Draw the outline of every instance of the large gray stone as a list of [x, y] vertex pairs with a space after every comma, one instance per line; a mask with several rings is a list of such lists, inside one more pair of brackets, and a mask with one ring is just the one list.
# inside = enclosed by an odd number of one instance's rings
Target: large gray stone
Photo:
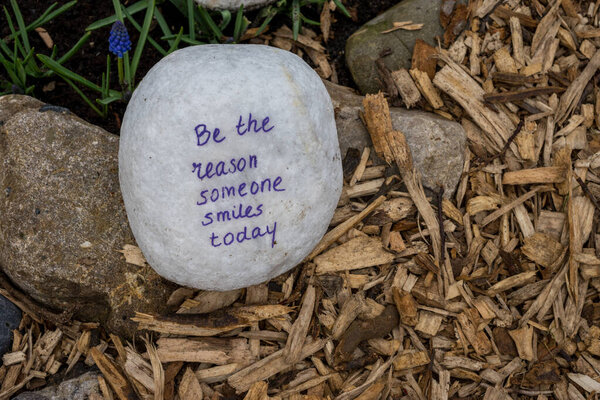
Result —
[[[461, 176], [464, 162], [464, 155], [466, 147], [466, 134], [461, 125], [432, 113], [390, 107], [390, 111], [393, 128], [404, 133], [409, 144], [416, 168], [420, 172], [424, 186], [437, 192], [441, 184], [444, 188], [446, 198], [454, 193]], [[349, 148], [356, 148], [362, 151], [364, 147], [372, 145], [369, 135], [358, 113], [363, 110], [362, 104], [363, 96], [358, 95], [348, 88], [324, 81], [333, 103], [341, 151], [343, 157]]]
[[76, 378], [70, 379], [54, 386], [47, 387], [38, 391], [34, 391], [24, 392], [13, 398], [13, 400], [89, 400], [94, 395], [99, 396], [96, 398], [103, 398], [99, 386], [97, 372], [88, 372]]
[[[410, 68], [413, 50], [416, 39], [421, 39], [432, 45], [436, 45], [435, 37], [444, 33], [439, 21], [440, 0], [404, 0], [365, 24], [348, 39], [346, 45], [346, 62], [356, 84], [363, 94], [370, 93], [375, 93], [382, 89], [375, 63], [383, 49], [392, 49], [392, 54], [383, 59], [386, 66], [392, 71], [402, 68]], [[393, 22], [410, 21], [414, 23], [424, 23], [422, 29], [413, 31], [399, 30], [385, 34], [380, 33], [393, 27]]]
[[124, 334], [131, 334], [136, 326], [128, 319], [136, 312], [161, 312], [174, 285], [163, 280], [151, 268], [127, 264], [119, 251], [127, 244], [136, 244], [129, 228], [118, 184], [118, 137], [86, 122], [65, 110], [49, 106], [25, 96], [9, 95], [0, 98], [0, 186], [3, 195], [0, 204], [0, 267], [18, 287], [45, 306], [61, 310], [73, 310], [77, 318], [104, 322], [109, 330]]
[[308, 255], [326, 231], [339, 199], [342, 187], [342, 169], [333, 108], [325, 87], [313, 69], [293, 53], [264, 45], [201, 45], [179, 50], [164, 58], [149, 71], [134, 93], [123, 119], [119, 157], [119, 172], [122, 193], [132, 231], [149, 264], [161, 275], [182, 285], [208, 290], [232, 290], [264, 282], [294, 267]]

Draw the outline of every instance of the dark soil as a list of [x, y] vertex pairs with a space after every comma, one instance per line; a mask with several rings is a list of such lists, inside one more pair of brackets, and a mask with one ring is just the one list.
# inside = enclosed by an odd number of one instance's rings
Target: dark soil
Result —
[[[348, 0], [344, 2], [353, 18], [347, 18], [339, 12], [333, 13], [332, 36], [326, 46], [332, 62], [337, 71], [339, 83], [346, 86], [355, 87], [350, 74], [345, 64], [344, 53], [346, 39], [363, 24], [399, 1], [393, 0]], [[34, 96], [47, 103], [67, 108], [82, 118], [111, 132], [118, 134], [122, 117], [126, 107], [125, 102], [115, 102], [109, 106], [109, 114], [107, 118], [103, 118], [93, 111], [62, 78], [53, 77], [35, 82]], [[85, 27], [98, 20], [115, 14], [111, 1], [81, 1], [68, 11], [43, 26], [51, 36], [57, 47], [59, 56], [69, 50], [81, 37], [85, 32]], [[93, 31], [87, 44], [64, 65], [74, 72], [97, 84], [101, 83], [102, 74], [106, 69], [106, 57], [108, 53], [108, 39], [110, 26]], [[39, 0], [17, 0], [26, 24], [39, 16], [52, 3]], [[156, 62], [160, 61], [161, 55], [148, 43], [144, 50], [136, 76], [138, 82]], [[168, 2], [164, 2], [161, 7], [162, 12], [173, 31], [177, 31], [179, 26], [187, 24], [184, 16]], [[31, 45], [39, 53], [50, 55], [50, 51], [35, 32], [29, 34]], [[276, 29], [283, 24], [292, 25], [286, 16], [278, 16], [271, 24], [271, 29]], [[118, 82], [114, 60], [111, 69], [111, 88], [118, 88]], [[0, 37], [4, 37], [10, 33], [7, 24], [1, 22], [0, 27]], [[152, 37], [162, 44], [159, 28], [150, 31]], [[303, 8], [308, 17], [318, 20], [318, 10], [311, 11]], [[129, 28], [132, 43], [137, 43], [137, 30]], [[0, 5], [12, 11], [9, 0], [0, 0]], [[93, 102], [97, 96], [95, 92], [83, 90]], [[141, 26], [143, 16], [143, 12], [136, 15]], [[0, 68], [0, 79], [4, 79], [4, 71]], [[61, 6], [68, 0], [56, 0]], [[253, 15], [248, 15], [251, 21]]]

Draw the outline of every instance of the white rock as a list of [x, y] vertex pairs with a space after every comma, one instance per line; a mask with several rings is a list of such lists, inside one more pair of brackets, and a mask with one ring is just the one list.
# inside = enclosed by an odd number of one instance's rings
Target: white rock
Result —
[[223, 10], [225, 9], [230, 10], [235, 10], [239, 9], [240, 5], [244, 4], [244, 9], [250, 9], [257, 8], [274, 2], [277, 0], [196, 0], [196, 2], [206, 8], [212, 9]]
[[[120, 182], [129, 221], [137, 242], [148, 262], [159, 274], [179, 284], [207, 290], [227, 290], [249, 286], [272, 278], [292, 268], [304, 259], [325, 233], [341, 193], [342, 175], [340, 155], [332, 103], [318, 75], [296, 55], [276, 48], [258, 45], [204, 45], [185, 48], [169, 55], [151, 69], [135, 91], [123, 119], [119, 156]], [[254, 122], [250, 132], [246, 132], [250, 113]]]

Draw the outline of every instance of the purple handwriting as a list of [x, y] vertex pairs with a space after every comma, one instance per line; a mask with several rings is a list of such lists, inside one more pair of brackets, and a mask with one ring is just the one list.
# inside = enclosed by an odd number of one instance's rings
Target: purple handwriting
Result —
[[271, 247], [273, 247], [276, 243], [275, 239], [277, 222], [274, 222], [272, 228], [268, 225], [266, 226], [264, 231], [259, 227], [254, 227], [249, 234], [247, 225], [238, 233], [229, 232], [224, 235], [220, 241], [220, 236], [212, 232], [210, 236], [211, 244], [214, 247], [218, 247], [222, 245], [229, 246], [235, 242], [242, 243], [246, 241], [263, 237], [267, 235], [271, 235]]
[[[196, 202], [198, 206], [219, 201], [223, 199], [238, 198], [272, 192], [281, 192], [286, 190], [282, 185], [282, 177], [278, 176], [273, 179], [269, 177], [255, 180], [234, 185], [217, 187], [200, 191], [200, 201]], [[192, 172], [201, 181], [231, 175], [245, 170], [258, 168], [258, 160], [256, 155], [250, 155], [212, 162], [192, 162]], [[276, 243], [275, 238], [276, 234], [277, 222], [273, 222], [272, 226], [268, 224], [264, 228], [245, 226], [238, 232], [227, 232], [222, 237], [213, 232], [209, 235], [211, 246], [216, 247], [225, 246], [270, 236], [272, 248]], [[263, 215], [264, 209], [264, 204], [252, 205], [239, 203], [230, 209], [205, 213], [201, 222], [203, 226], [243, 219], [252, 219]], [[264, 118], [253, 118], [252, 113], [248, 113], [248, 117], [239, 116], [235, 129], [238, 136], [254, 133], [270, 133], [275, 127], [268, 116]], [[195, 127], [196, 144], [199, 148], [206, 145], [211, 141], [218, 145], [228, 138], [218, 127], [212, 129], [202, 122]]]
[[[268, 116], [263, 119], [259, 128], [258, 125], [258, 121], [252, 118], [252, 114], [250, 113], [246, 123], [242, 120], [242, 116], [240, 116], [236, 128], [238, 135], [242, 136], [246, 133], [252, 131], [255, 133], [259, 133], [261, 130], [265, 132], [270, 132], [275, 126], [268, 127], [269, 120]], [[246, 126], [248, 127], [242, 130]]]
[[256, 155], [249, 155], [248, 157], [232, 158], [229, 160], [229, 165], [226, 169], [227, 161], [219, 161], [215, 163], [211, 162], [206, 163], [203, 168], [202, 162], [192, 163], [193, 168], [192, 172], [196, 173], [197, 178], [201, 180], [205, 179], [211, 179], [216, 176], [217, 177], [243, 172], [246, 168], [253, 169], [257, 168], [257, 159]]
[[[267, 133], [274, 129], [276, 126], [269, 126], [270, 119], [267, 115], [259, 124], [257, 119], [253, 118], [251, 113], [249, 113], [248, 118], [244, 120], [242, 115], [240, 115], [236, 127], [237, 135], [242, 136], [250, 132], [259, 133], [260, 131]], [[212, 132], [204, 123], [196, 125], [195, 129], [197, 146], [203, 146], [212, 141], [218, 144], [224, 141], [227, 137], [222, 135], [220, 130], [217, 126]]]
[[286, 190], [280, 187], [282, 180], [281, 176], [277, 176], [272, 182], [270, 178], [266, 178], [259, 181], [244, 182], [233, 186], [223, 186], [219, 188], [214, 188], [210, 190], [202, 190], [200, 193], [201, 201], [197, 201], [197, 205], [201, 206], [209, 202], [215, 203], [220, 199], [224, 199], [238, 196], [240, 197], [244, 197], [249, 194], [254, 196], [259, 193], [272, 192], [270, 191], [281, 192]]
[[[238, 206], [234, 206], [231, 212], [228, 210], [219, 211], [215, 213], [209, 212], [204, 215], [204, 219], [205, 219], [202, 223], [203, 226], [207, 226], [212, 224], [216, 218], [216, 222], [223, 222], [245, 218], [254, 218], [262, 215], [263, 211], [263, 204], [259, 204], [254, 210], [254, 207], [249, 205], [244, 207], [244, 206], [241, 202]], [[237, 213], [235, 212], [237, 207]]]

